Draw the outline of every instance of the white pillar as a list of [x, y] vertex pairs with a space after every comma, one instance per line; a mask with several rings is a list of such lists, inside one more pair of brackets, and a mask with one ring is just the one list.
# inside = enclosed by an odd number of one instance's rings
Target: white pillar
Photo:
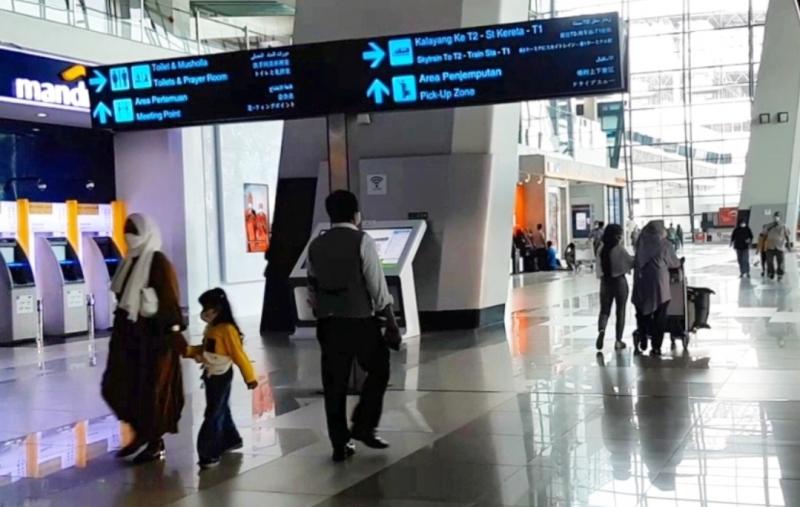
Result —
[[[800, 131], [797, 126], [800, 113], [800, 60], [797, 56], [798, 42], [800, 38], [800, 15], [796, 0], [771, 0], [768, 8], [764, 41], [755, 99], [752, 112], [752, 129], [746, 163], [746, 168], [740, 205], [740, 209], [753, 209], [749, 225], [758, 229], [769, 220], [764, 211], [780, 211], [785, 217], [785, 221], [790, 230], [796, 230], [798, 211], [798, 186], [800, 182]], [[776, 123], [779, 112], [788, 112], [788, 123]], [[767, 124], [759, 124], [760, 114], [769, 114], [771, 121]]]
[[[427, 317], [442, 322], [478, 322], [490, 315], [501, 318], [508, 287], [514, 199], [519, 164], [518, 155], [519, 104], [427, 111], [373, 114], [370, 124], [358, 126], [362, 178], [379, 173], [388, 175], [388, 196], [361, 196], [365, 219], [389, 220], [405, 219], [409, 211], [429, 212], [430, 226], [415, 263], [419, 304], [424, 326]], [[524, 0], [339, 0], [334, 2], [301, 1], [297, 3], [295, 22], [295, 42], [301, 43], [438, 30], [527, 20], [528, 1]], [[324, 119], [287, 122], [282, 154], [281, 177], [316, 176], [326, 155]], [[317, 202], [317, 219], [322, 220], [321, 206]]]

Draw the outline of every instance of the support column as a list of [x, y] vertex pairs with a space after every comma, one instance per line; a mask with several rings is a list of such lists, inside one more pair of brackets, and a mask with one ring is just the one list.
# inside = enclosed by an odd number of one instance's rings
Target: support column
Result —
[[81, 245], [79, 234], [78, 213], [78, 200], [68, 200], [66, 203], [66, 220], [67, 224], [66, 229], [67, 238], [76, 252], [80, 253]]
[[[280, 177], [318, 176], [315, 223], [326, 221], [323, 202], [328, 190], [348, 187], [359, 196], [365, 220], [405, 220], [413, 212], [427, 213], [429, 227], [415, 262], [415, 274], [422, 329], [447, 328], [470, 328], [502, 320], [508, 290], [515, 190], [519, 168], [518, 145], [520, 104], [372, 114], [370, 124], [358, 126], [358, 147], [352, 145], [355, 118], [329, 117], [326, 123], [321, 120], [286, 122]], [[298, 2], [295, 17], [295, 43], [306, 43], [525, 21], [528, 17], [528, 0], [382, 0], [378, 3], [365, 0], [338, 0], [334, 2]], [[387, 177], [386, 192], [377, 195], [367, 193], [366, 180], [371, 175]]]
[[17, 241], [29, 257], [31, 253], [30, 244], [30, 201], [27, 199], [17, 199]]
[[357, 119], [356, 115], [336, 114], [327, 117], [328, 162], [329, 182], [329, 191], [344, 189], [349, 190], [359, 196], [359, 157], [356, 131]]
[[[797, 228], [800, 176], [800, 60], [796, 57], [797, 43], [800, 38], [800, 14], [795, 0], [772, 0], [769, 4], [766, 23], [762, 55], [752, 113], [752, 126], [740, 204], [740, 209], [751, 209], [750, 226], [756, 232], [771, 219], [771, 214], [776, 211], [781, 212], [787, 226], [792, 232]], [[779, 123], [777, 115], [782, 112], [788, 113], [788, 121]], [[758, 117], [769, 114], [770, 122], [761, 124]]]

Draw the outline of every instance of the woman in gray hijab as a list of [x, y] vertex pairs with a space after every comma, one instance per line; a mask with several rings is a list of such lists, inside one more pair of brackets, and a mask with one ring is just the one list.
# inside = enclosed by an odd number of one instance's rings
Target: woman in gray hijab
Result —
[[637, 330], [634, 335], [635, 353], [646, 350], [648, 339], [652, 342], [652, 355], [660, 355], [664, 332], [665, 333], [667, 308], [671, 299], [669, 270], [681, 267], [682, 262], [676, 255], [674, 248], [667, 239], [667, 233], [662, 221], [650, 221], [643, 230], [639, 238], [634, 261], [634, 277], [632, 301], [636, 308]]

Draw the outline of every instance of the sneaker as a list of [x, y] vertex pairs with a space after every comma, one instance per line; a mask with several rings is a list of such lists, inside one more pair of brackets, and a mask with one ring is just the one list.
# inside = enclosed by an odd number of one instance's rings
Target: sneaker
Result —
[[626, 348], [626, 344], [622, 341], [621, 340], [617, 340], [615, 343], [615, 347], [614, 345], [615, 350], [622, 350]]
[[651, 356], [660, 357], [662, 354], [661, 350], [656, 348], [653, 348], [650, 354]]
[[208, 469], [216, 467], [220, 464], [220, 458], [201, 458], [198, 464], [202, 470]]
[[133, 459], [132, 463], [136, 465], [157, 461], [165, 460], [165, 445], [163, 439], [160, 440], [150, 444], [140, 453]]
[[602, 330], [598, 335], [596, 342], [596, 349], [598, 350], [602, 350], [604, 345], [604, 333]]
[[126, 446], [122, 448], [115, 453], [115, 457], [119, 459], [131, 459], [141, 452], [145, 447], [148, 443], [136, 440]]
[[353, 433], [352, 438], [355, 440], [359, 441], [368, 447], [374, 449], [387, 449], [390, 445], [387, 441], [375, 435], [373, 431], [369, 433]]
[[335, 463], [343, 462], [354, 455], [356, 451], [355, 449], [355, 445], [353, 442], [349, 442], [343, 446], [339, 447], [335, 447], [333, 452], [332, 459]]

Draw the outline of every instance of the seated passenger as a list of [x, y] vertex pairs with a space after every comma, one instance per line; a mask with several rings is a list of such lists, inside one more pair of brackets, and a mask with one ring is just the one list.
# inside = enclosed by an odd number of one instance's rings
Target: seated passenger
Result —
[[557, 270], [561, 269], [561, 264], [557, 257], [557, 252], [554, 246], [552, 241], [547, 241], [546, 245], [547, 247], [547, 264], [549, 270]]
[[565, 250], [563, 256], [565, 261], [567, 265], [567, 269], [571, 271], [575, 270], [577, 265], [576, 260], [576, 247], [574, 243], [570, 243]]

